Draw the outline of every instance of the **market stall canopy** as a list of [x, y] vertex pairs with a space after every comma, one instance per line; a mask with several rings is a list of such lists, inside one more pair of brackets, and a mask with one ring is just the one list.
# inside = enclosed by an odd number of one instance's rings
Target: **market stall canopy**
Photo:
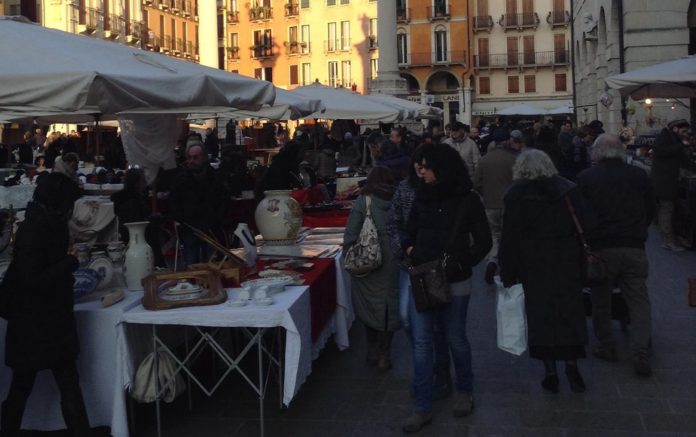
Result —
[[551, 115], [569, 114], [573, 114], [575, 112], [573, 106], [569, 105], [564, 105], [557, 107], [546, 111], [546, 114]]
[[635, 100], [658, 97], [667, 98], [691, 98], [696, 97], [696, 55], [683, 58], [663, 63], [656, 64], [606, 78], [607, 85], [611, 88], [618, 90], [622, 96], [629, 96]]
[[266, 105], [257, 111], [241, 110], [235, 110], [211, 113], [205, 113], [205, 112], [189, 114], [187, 118], [191, 120], [217, 118], [242, 120], [249, 119], [288, 120], [296, 120], [317, 112], [321, 112], [325, 109], [322, 101], [318, 99], [309, 99], [280, 88], [275, 88], [275, 102], [271, 105]]
[[343, 88], [334, 88], [316, 83], [310, 85], [299, 87], [288, 92], [306, 99], [319, 99], [325, 107], [325, 111], [312, 114], [307, 118], [338, 119], [358, 119], [375, 121], [390, 122], [398, 121], [403, 119], [403, 111], [362, 95]]
[[436, 107], [430, 106], [386, 94], [376, 93], [363, 96], [366, 97], [395, 108], [401, 110], [405, 119], [412, 119], [425, 118], [440, 117], [443, 111]]
[[[22, 17], [0, 17], [0, 55], [5, 61], [0, 64], [0, 112], [27, 113], [90, 113], [101, 118], [139, 109], [151, 111], [157, 110], [187, 113], [202, 109], [219, 108], [223, 110], [230, 108], [257, 110], [265, 104], [273, 104], [275, 94], [273, 84], [216, 69], [111, 42], [43, 27]], [[20, 52], [30, 54], [32, 62], [17, 57]]]
[[517, 104], [501, 110], [496, 113], [496, 115], [543, 115], [547, 113], [545, 109], [526, 104]]

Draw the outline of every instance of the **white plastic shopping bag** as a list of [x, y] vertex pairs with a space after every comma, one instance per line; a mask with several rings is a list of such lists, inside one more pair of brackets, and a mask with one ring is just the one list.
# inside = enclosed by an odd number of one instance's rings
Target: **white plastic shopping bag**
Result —
[[527, 326], [523, 285], [519, 283], [507, 288], [497, 281], [496, 315], [497, 321], [497, 346], [502, 350], [518, 356], [522, 354], [527, 348]]

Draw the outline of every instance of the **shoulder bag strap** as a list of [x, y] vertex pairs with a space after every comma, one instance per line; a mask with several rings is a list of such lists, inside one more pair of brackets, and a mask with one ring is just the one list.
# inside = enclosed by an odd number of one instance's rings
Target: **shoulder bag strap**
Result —
[[590, 248], [585, 238], [583, 229], [580, 224], [571, 201], [570, 202], [569, 196], [565, 195], [565, 200], [567, 207], [570, 213], [578, 233], [578, 237], [585, 251], [588, 251]]

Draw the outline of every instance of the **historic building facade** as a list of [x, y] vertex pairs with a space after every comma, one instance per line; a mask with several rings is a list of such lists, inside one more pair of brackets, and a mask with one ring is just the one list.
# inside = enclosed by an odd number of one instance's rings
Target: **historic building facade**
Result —
[[475, 118], [490, 117], [505, 108], [521, 103], [542, 109], [552, 109], [571, 105], [572, 95], [572, 83], [570, 48], [570, 0], [475, 0], [471, 23], [474, 49], [473, 66], [476, 75], [473, 111]]
[[225, 48], [219, 52], [227, 70], [269, 81], [282, 88], [292, 88], [317, 81], [328, 86], [351, 88], [360, 92], [365, 92], [377, 60], [376, 27], [377, 2], [372, 0], [253, 0], [249, 2], [234, 0], [218, 1], [221, 16], [218, 20], [225, 28], [217, 33]]
[[649, 65], [674, 59], [696, 53], [696, 2], [687, 0], [640, 1], [606, 0], [573, 0], [573, 35], [577, 116], [580, 123], [598, 119], [604, 123], [606, 131], [617, 133], [621, 130], [623, 120], [638, 133], [642, 130], [659, 128], [674, 118], [689, 118], [688, 101], [675, 101], [671, 99], [652, 99], [645, 101], [622, 100], [617, 92], [606, 88], [605, 81], [607, 77]]
[[444, 109], [445, 124], [457, 120], [470, 123], [472, 111], [470, 80], [472, 73], [470, 61], [470, 36], [467, 6], [470, 2], [460, 1], [432, 0], [397, 0], [397, 60], [401, 75], [407, 82], [408, 98]]

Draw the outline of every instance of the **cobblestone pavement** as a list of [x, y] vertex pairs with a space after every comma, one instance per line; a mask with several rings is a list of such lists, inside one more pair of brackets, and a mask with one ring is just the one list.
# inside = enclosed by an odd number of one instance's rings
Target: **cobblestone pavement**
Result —
[[[542, 365], [526, 356], [516, 357], [497, 350], [495, 341], [494, 293], [485, 287], [481, 265], [474, 274], [475, 288], [469, 309], [468, 331], [473, 350], [476, 408], [471, 417], [456, 419], [451, 416], [452, 398], [434, 403], [434, 422], [417, 434], [424, 436], [564, 436], [568, 437], [601, 436], [696, 436], [696, 308], [687, 307], [686, 276], [696, 276], [696, 252], [672, 253], [661, 248], [654, 229], [648, 244], [650, 267], [649, 287], [653, 306], [653, 376], [647, 379], [635, 376], [631, 366], [627, 335], [615, 324], [620, 362], [608, 363], [590, 357], [579, 364], [588, 386], [585, 394], [572, 394], [561, 371], [561, 392], [557, 395], [544, 394], [539, 384], [543, 373]], [[313, 365], [313, 372], [289, 407], [281, 412], [277, 408], [277, 396], [272, 389], [267, 402], [266, 436], [401, 436], [401, 423], [411, 410], [412, 400], [408, 390], [411, 372], [411, 356], [406, 337], [400, 332], [395, 339], [393, 355], [394, 369], [384, 376], [364, 365], [365, 348], [360, 325], [356, 323], [351, 330], [352, 348], [341, 353], [330, 343]], [[190, 436], [200, 437], [213, 436], [253, 437], [259, 435], [258, 406], [253, 393], [239, 382], [210, 398], [195, 396], [193, 410], [188, 412], [185, 396], [164, 408], [163, 435], [167, 437]], [[151, 406], [136, 406], [136, 436], [154, 436], [154, 414]]]

